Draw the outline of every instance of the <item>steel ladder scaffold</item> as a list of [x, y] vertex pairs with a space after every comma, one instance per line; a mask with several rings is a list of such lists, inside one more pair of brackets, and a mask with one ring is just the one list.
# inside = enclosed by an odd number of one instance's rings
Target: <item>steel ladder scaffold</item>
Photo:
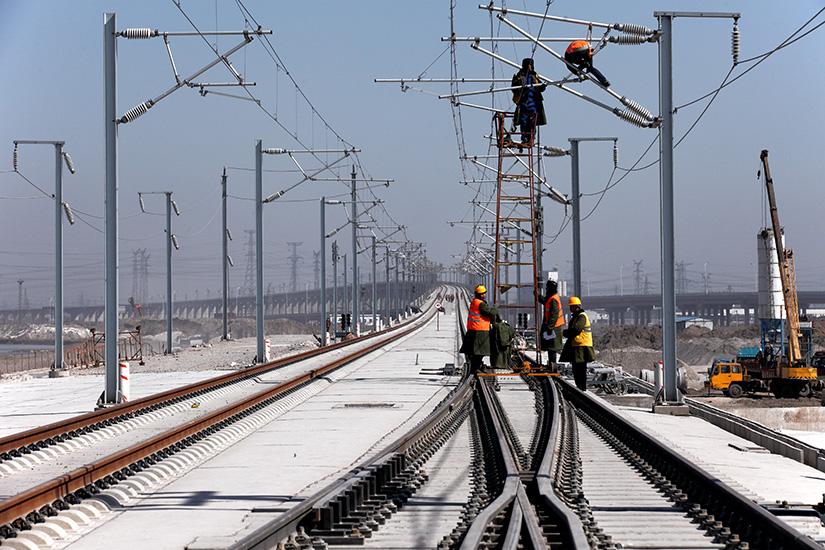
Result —
[[[493, 303], [501, 312], [501, 317], [512, 323], [515, 317], [517, 330], [529, 341], [537, 342], [542, 313], [538, 299], [539, 290], [538, 255], [542, 244], [536, 240], [539, 234], [536, 202], [537, 186], [539, 182], [537, 160], [535, 152], [535, 127], [526, 141], [515, 141], [507, 126], [510, 121], [515, 127], [514, 112], [497, 112], [494, 117], [498, 155], [496, 201], [495, 246], [493, 273]], [[510, 267], [515, 267], [517, 273], [516, 282], [510, 281]], [[532, 288], [527, 302], [521, 288]], [[541, 358], [536, 345], [536, 362], [541, 365]], [[525, 279], [522, 275], [525, 267], [529, 267], [529, 275]], [[506, 293], [515, 289], [515, 299]], [[529, 314], [518, 319], [517, 313]]]

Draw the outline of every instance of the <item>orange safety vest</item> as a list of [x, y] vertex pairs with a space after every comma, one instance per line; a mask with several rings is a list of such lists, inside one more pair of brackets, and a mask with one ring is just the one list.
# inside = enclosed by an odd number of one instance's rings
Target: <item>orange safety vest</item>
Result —
[[482, 331], [489, 331], [491, 327], [490, 320], [482, 316], [480, 309], [481, 300], [475, 297], [470, 304], [467, 326], [467, 330]]
[[551, 300], [556, 302], [558, 306], [559, 315], [553, 328], [557, 328], [561, 327], [565, 325], [565, 318], [563, 310], [561, 304], [560, 298], [558, 294], [554, 294], [550, 299], [546, 300], [544, 307], [544, 317], [545, 323], [549, 317], [550, 308], [550, 304]]

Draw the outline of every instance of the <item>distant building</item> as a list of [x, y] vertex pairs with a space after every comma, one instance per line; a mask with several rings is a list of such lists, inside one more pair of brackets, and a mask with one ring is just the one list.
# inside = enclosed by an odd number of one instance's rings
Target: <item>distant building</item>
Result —
[[698, 326], [709, 330], [713, 330], [713, 321], [699, 317], [687, 316], [676, 316], [676, 326], [677, 330], [682, 330], [691, 326]]

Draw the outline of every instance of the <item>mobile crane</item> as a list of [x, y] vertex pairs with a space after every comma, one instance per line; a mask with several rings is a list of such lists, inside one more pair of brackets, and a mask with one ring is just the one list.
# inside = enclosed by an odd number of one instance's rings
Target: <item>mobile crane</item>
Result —
[[[743, 348], [738, 355], [736, 361], [714, 362], [710, 369], [708, 383], [709, 388], [721, 390], [732, 398], [757, 391], [769, 391], [777, 397], [808, 397], [815, 391], [822, 390], [822, 383], [817, 378], [817, 368], [810, 365], [810, 330], [803, 334], [800, 321], [793, 252], [784, 246], [773, 182], [768, 162], [768, 150], [762, 150], [760, 156], [763, 168], [773, 234], [777, 254], [786, 318], [784, 323], [761, 323], [761, 346], [753, 353], [747, 353], [754, 348]], [[806, 351], [802, 345], [803, 339], [807, 340]], [[770, 342], [778, 344], [775, 348]]]

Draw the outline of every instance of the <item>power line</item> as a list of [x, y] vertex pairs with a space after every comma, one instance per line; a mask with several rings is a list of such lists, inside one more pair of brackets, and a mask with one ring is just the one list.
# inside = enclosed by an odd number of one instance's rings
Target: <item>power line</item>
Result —
[[675, 108], [674, 113], [678, 110], [694, 104], [717, 93], [722, 89], [728, 86], [752, 70], [773, 54], [782, 49], [794, 43], [815, 31], [825, 24], [825, 20], [795, 39], [791, 40], [792, 38], [808, 25], [825, 10], [825, 8], [821, 8], [800, 27], [773, 49], [753, 57], [740, 61], [739, 65], [758, 60], [756, 63], [726, 83], [725, 82], [716, 89], [709, 92], [697, 98]]
[[[334, 129], [315, 107], [298, 84], [267, 36], [263, 35], [262, 46], [276, 66], [276, 70], [282, 67], [295, 88], [296, 94], [301, 96], [310, 108], [313, 115], [317, 116], [325, 126], [331, 132], [343, 143], [354, 149], [353, 145]], [[297, 125], [295, 133], [291, 132], [285, 125], [280, 122], [279, 118], [264, 106], [261, 100], [256, 97], [241, 80], [239, 84], [254, 103], [272, 120], [291, 137], [305, 149], [311, 149], [297, 136]], [[227, 60], [221, 56], [217, 49], [208, 41], [191, 18], [183, 9], [179, 2], [172, 0], [173, 3], [214, 54], [220, 58], [224, 65], [231, 69]], [[239, 9], [247, 24], [249, 24], [249, 19], [260, 28], [260, 24], [241, 0], [236, 0]], [[357, 153], [353, 152], [353, 156], [362, 174], [368, 175]], [[316, 153], [311, 155], [324, 165], [325, 169], [331, 169], [330, 164], [324, 162]], [[390, 219], [398, 225], [392, 217], [382, 202], [381, 208]], [[368, 183], [367, 187], [373, 196], [377, 198]], [[407, 238], [405, 230], [403, 237]], [[297, 116], [297, 104], [296, 106], [296, 118]]]

